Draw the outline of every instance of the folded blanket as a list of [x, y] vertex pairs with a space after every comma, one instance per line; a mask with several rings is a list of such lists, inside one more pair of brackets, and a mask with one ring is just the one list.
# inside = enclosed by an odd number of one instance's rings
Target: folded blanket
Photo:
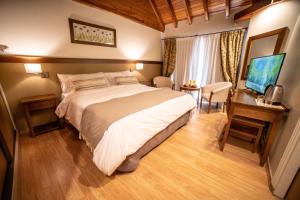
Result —
[[117, 98], [104, 102], [92, 104], [85, 109], [82, 116], [81, 127], [81, 135], [88, 145], [93, 151], [102, 138], [104, 133], [108, 129], [110, 125], [119, 120], [129, 115], [154, 106], [169, 100], [175, 98], [185, 95], [184, 93], [179, 92], [168, 89], [160, 89], [152, 91], [139, 93], [134, 95], [125, 97]]

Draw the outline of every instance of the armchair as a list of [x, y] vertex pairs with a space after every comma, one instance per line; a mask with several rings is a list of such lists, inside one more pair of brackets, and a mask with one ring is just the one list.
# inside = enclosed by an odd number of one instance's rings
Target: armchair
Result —
[[153, 81], [155, 87], [160, 88], [165, 87], [169, 88], [174, 89], [174, 85], [172, 80], [170, 78], [162, 76], [158, 76], [154, 78]]
[[217, 83], [211, 84], [201, 87], [201, 92], [200, 109], [202, 106], [202, 100], [204, 99], [209, 102], [208, 109], [208, 113], [210, 112], [211, 104], [212, 103], [217, 103], [217, 107], [219, 102], [222, 103], [223, 103], [223, 112], [224, 110], [224, 106], [227, 100], [229, 91], [232, 86], [232, 83], [230, 82], [219, 82]]

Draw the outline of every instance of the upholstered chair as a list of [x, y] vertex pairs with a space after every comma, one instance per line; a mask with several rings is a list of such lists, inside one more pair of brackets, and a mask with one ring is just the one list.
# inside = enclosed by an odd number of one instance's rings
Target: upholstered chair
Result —
[[216, 107], [218, 107], [218, 103], [223, 103], [223, 112], [224, 110], [224, 106], [227, 100], [229, 91], [232, 87], [232, 83], [230, 82], [217, 82], [219, 83], [215, 83], [211, 84], [201, 87], [201, 92], [200, 109], [202, 106], [202, 100], [204, 99], [209, 102], [208, 109], [208, 113], [210, 112], [211, 104], [212, 103], [216, 103]]
[[162, 76], [158, 76], [154, 78], [153, 81], [155, 87], [160, 88], [164, 88], [162, 87], [174, 89], [174, 85], [172, 80], [170, 78]]

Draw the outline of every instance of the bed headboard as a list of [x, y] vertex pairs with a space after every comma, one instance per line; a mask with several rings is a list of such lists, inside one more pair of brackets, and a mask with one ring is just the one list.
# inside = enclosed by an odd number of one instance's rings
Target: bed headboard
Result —
[[[58, 79], [56, 73], [75, 74], [101, 72], [111, 72], [128, 70], [134, 67], [137, 61], [92, 59], [46, 58], [36, 59], [32, 61], [40, 63], [44, 72], [49, 72], [50, 76], [49, 78], [42, 78], [38, 75], [26, 74], [24, 66], [24, 63], [28, 63], [33, 62], [22, 57], [0, 56], [0, 82], [2, 85], [18, 129], [22, 132], [27, 130], [22, 108], [19, 102], [20, 98], [28, 96], [39, 95], [50, 93], [53, 93], [60, 96], [61, 91]], [[138, 61], [144, 63], [144, 68], [140, 71], [136, 71], [137, 77], [139, 81], [147, 83], [152, 81], [153, 77], [161, 75], [162, 62], [158, 61]], [[32, 119], [35, 124], [41, 124], [41, 121], [52, 121], [53, 116], [49, 117], [49, 113], [41, 113]]]

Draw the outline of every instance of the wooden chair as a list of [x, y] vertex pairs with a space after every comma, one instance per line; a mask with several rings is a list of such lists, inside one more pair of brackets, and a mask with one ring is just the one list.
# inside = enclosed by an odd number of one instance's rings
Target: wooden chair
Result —
[[[230, 127], [229, 133], [227, 137], [234, 134], [245, 137], [250, 138], [253, 143], [252, 152], [255, 153], [257, 149], [263, 130], [265, 126], [265, 122], [258, 120], [244, 117], [235, 115], [232, 120]], [[233, 93], [230, 90], [226, 104], [226, 109], [227, 115], [228, 115], [230, 111], [230, 106], [231, 104], [230, 100]], [[223, 132], [224, 134], [225, 127], [226, 127], [225, 125]], [[227, 141], [228, 137], [224, 140]]]

